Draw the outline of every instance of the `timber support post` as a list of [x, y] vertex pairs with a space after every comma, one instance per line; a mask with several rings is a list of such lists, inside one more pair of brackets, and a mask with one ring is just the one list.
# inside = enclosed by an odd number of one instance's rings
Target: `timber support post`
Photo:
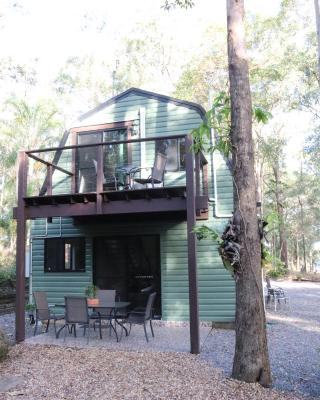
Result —
[[21, 343], [25, 338], [25, 269], [26, 247], [26, 220], [24, 198], [26, 196], [27, 188], [28, 164], [28, 159], [27, 155], [24, 151], [20, 151], [18, 157], [18, 172], [17, 176], [18, 184], [18, 188], [17, 227], [16, 259], [16, 341]]
[[188, 255], [188, 267], [189, 289], [189, 310], [190, 332], [191, 354], [200, 354], [199, 313], [198, 288], [197, 267], [196, 236], [193, 230], [196, 224], [195, 184], [194, 157], [192, 147], [193, 141], [191, 135], [187, 135], [185, 140], [186, 154], [185, 158], [186, 166], [187, 208], [187, 233]]

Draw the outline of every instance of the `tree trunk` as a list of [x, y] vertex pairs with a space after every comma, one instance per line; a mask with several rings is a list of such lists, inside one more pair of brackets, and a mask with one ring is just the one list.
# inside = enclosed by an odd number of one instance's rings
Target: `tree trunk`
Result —
[[297, 262], [295, 268], [297, 271], [300, 270], [300, 258], [299, 243], [299, 239], [297, 234], [296, 241], [296, 248], [297, 258]]
[[300, 207], [300, 216], [301, 228], [302, 246], [303, 260], [303, 264], [301, 268], [301, 272], [306, 272], [306, 247], [305, 243], [304, 224], [304, 215], [303, 202], [301, 198], [299, 196], [298, 199]]
[[286, 234], [284, 222], [284, 215], [282, 201], [279, 173], [279, 169], [278, 165], [273, 166], [273, 170], [275, 181], [275, 193], [277, 212], [279, 220], [279, 228], [278, 226], [279, 234], [280, 259], [284, 264], [287, 270], [288, 268], [288, 252]]
[[241, 246], [240, 263], [235, 273], [236, 279], [236, 342], [232, 376], [237, 379], [249, 382], [258, 382], [265, 386], [269, 386], [271, 382], [270, 370], [267, 346], [266, 325], [262, 291], [261, 270], [261, 247], [258, 226], [256, 202], [256, 185], [254, 175], [254, 156], [252, 136], [252, 108], [248, 72], [248, 65], [245, 51], [244, 18], [244, 7], [243, 0], [227, 0], [228, 52], [231, 105], [231, 140], [233, 149], [234, 181], [235, 188], [234, 193], [235, 223], [238, 227], [238, 241]]
[[315, 11], [316, 27], [317, 40], [318, 50], [317, 58], [318, 60], [318, 81], [320, 86], [320, 9], [319, 0], [314, 0]]

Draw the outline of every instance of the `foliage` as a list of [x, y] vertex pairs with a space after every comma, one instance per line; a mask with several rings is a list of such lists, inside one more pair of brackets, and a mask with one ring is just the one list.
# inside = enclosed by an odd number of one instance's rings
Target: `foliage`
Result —
[[0, 286], [7, 285], [13, 287], [15, 283], [16, 277], [15, 269], [13, 268], [1, 268], [0, 266]]
[[0, 330], [0, 362], [4, 361], [7, 357], [9, 352], [9, 343], [7, 338], [4, 332]]
[[92, 285], [87, 286], [87, 288], [85, 290], [85, 295], [89, 298], [91, 299], [96, 298], [97, 293], [98, 289], [97, 286], [96, 286], [92, 284]]
[[[230, 97], [228, 93], [222, 91], [214, 98], [211, 109], [206, 113], [206, 117], [203, 123], [201, 123], [199, 127], [192, 130], [192, 134], [194, 139], [193, 151], [197, 152], [202, 151], [211, 153], [217, 150], [227, 159], [230, 159], [232, 150], [230, 135], [231, 121], [231, 112]], [[271, 115], [269, 112], [258, 106], [253, 106], [253, 118], [259, 123], [267, 123]], [[216, 138], [214, 145], [210, 141], [212, 128], [215, 134]]]
[[35, 305], [31, 303], [27, 303], [29, 304], [26, 304], [25, 309], [27, 312], [31, 312], [35, 310]]
[[193, 231], [195, 233], [198, 240], [207, 239], [209, 239], [215, 242], [220, 245], [222, 242], [222, 240], [219, 233], [213, 229], [205, 225], [201, 225], [194, 228]]
[[168, 0], [165, 0], [164, 4], [162, 7], [166, 10], [168, 11], [176, 7], [181, 7], [179, 8], [185, 9], [192, 8], [194, 5], [194, 1], [192, 0], [176, 0], [172, 1]]
[[267, 275], [271, 278], [278, 278], [286, 275], [288, 271], [287, 270], [283, 262], [278, 258], [273, 256], [269, 250], [266, 246], [262, 246], [262, 266], [265, 270]]

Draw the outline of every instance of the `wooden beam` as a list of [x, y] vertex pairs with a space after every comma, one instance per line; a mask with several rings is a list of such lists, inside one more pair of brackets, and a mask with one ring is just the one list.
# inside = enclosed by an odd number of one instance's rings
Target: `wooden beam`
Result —
[[71, 137], [71, 142], [72, 146], [68, 146], [72, 148], [72, 165], [71, 163], [72, 171], [71, 188], [71, 193], [75, 193], [79, 191], [76, 189], [79, 189], [77, 183], [78, 185], [77, 174], [77, 168], [76, 164], [77, 160], [77, 156], [76, 147], [73, 147], [77, 145], [76, 138], [76, 133], [72, 131], [71, 133], [70, 131]]
[[186, 136], [186, 157], [185, 155], [186, 171], [187, 199], [186, 198], [187, 212], [187, 232], [188, 254], [188, 266], [189, 288], [190, 337], [191, 349], [191, 354], [199, 354], [200, 350], [199, 312], [198, 289], [197, 266], [197, 260], [196, 237], [193, 231], [196, 224], [196, 214], [195, 193], [194, 158], [192, 147], [193, 141], [191, 135]]
[[28, 156], [41, 163], [47, 165], [45, 166], [50, 166], [72, 177], [73, 173], [55, 164], [42, 159], [41, 158], [36, 156], [32, 153], [29, 153]]
[[52, 182], [53, 170], [53, 166], [51, 165], [47, 165], [47, 195], [50, 196], [52, 195]]
[[[69, 131], [65, 131], [61, 140], [58, 147], [63, 148], [63, 145], [64, 147], [66, 143], [69, 135]], [[56, 165], [57, 165], [60, 159], [62, 152], [62, 150], [55, 152], [52, 163]], [[47, 186], [47, 176], [39, 192], [39, 196], [44, 196], [46, 192]]]
[[[97, 214], [99, 215], [136, 214], [165, 212], [186, 211], [186, 200], [181, 197], [176, 197], [169, 200], [165, 198], [151, 199], [153, 200], [140, 199], [128, 201], [124, 200], [118, 200], [106, 202], [102, 202], [101, 214]], [[26, 207], [26, 218], [28, 219], [52, 217], [68, 217], [97, 215], [96, 203], [90, 202], [86, 204], [82, 203], [71, 204], [39, 205], [36, 207], [30, 206]]]
[[105, 147], [101, 146], [97, 148], [97, 164], [96, 185], [96, 191], [97, 195], [96, 204], [96, 212], [97, 214], [101, 214], [102, 207], [102, 203], [103, 199], [101, 194], [103, 191], [104, 171], [103, 173], [104, 161], [103, 157], [104, 153], [104, 148]]
[[16, 341], [21, 343], [25, 338], [25, 268], [26, 246], [26, 219], [24, 197], [27, 191], [28, 161], [28, 157], [24, 151], [20, 151], [18, 155], [18, 175], [17, 177], [18, 185], [17, 229], [16, 258]]

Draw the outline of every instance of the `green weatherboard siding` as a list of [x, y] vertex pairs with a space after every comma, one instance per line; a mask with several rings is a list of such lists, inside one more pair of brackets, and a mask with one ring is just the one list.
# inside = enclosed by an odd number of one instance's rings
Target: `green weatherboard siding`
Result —
[[[162, 317], [165, 320], [187, 320], [189, 316], [188, 290], [187, 240], [186, 222], [167, 220], [144, 220], [142, 214], [140, 222], [87, 224], [74, 226], [71, 218], [54, 218], [51, 224], [42, 219], [34, 220], [32, 226], [32, 244], [33, 290], [47, 290], [50, 303], [60, 303], [67, 294], [83, 294], [86, 287], [92, 280], [92, 245], [94, 237], [145, 234], [156, 234], [160, 236]], [[201, 122], [201, 117], [196, 110], [161, 100], [149, 98], [135, 93], [123, 98], [78, 124], [85, 126], [133, 119], [139, 132], [139, 108], [145, 108], [145, 127], [146, 137], [176, 134], [187, 134]], [[233, 321], [235, 308], [234, 280], [223, 266], [215, 244], [210, 241], [205, 240], [197, 242], [197, 252], [200, 310], [201, 320], [207, 321], [224, 322]], [[82, 236], [86, 238], [86, 271], [74, 273], [44, 273], [44, 237], [55, 237], [60, 236]], [[216, 171], [218, 194], [218, 212], [222, 215], [230, 214], [232, 207], [232, 181], [226, 164], [222, 157], [215, 155], [214, 159]], [[210, 208], [210, 219], [202, 222], [221, 232], [228, 218], [214, 218], [214, 209]], [[185, 184], [184, 172], [167, 172], [165, 178], [166, 184]], [[63, 176], [55, 172], [54, 179], [56, 186], [53, 192], [58, 193], [68, 192], [68, 179], [62, 180]], [[209, 162], [209, 196], [214, 198], [212, 155], [206, 155]], [[153, 162], [154, 148], [150, 142], [146, 148], [146, 163], [151, 166]], [[140, 148], [133, 145], [133, 164], [140, 165]], [[70, 166], [70, 153], [60, 158], [59, 165]]]

